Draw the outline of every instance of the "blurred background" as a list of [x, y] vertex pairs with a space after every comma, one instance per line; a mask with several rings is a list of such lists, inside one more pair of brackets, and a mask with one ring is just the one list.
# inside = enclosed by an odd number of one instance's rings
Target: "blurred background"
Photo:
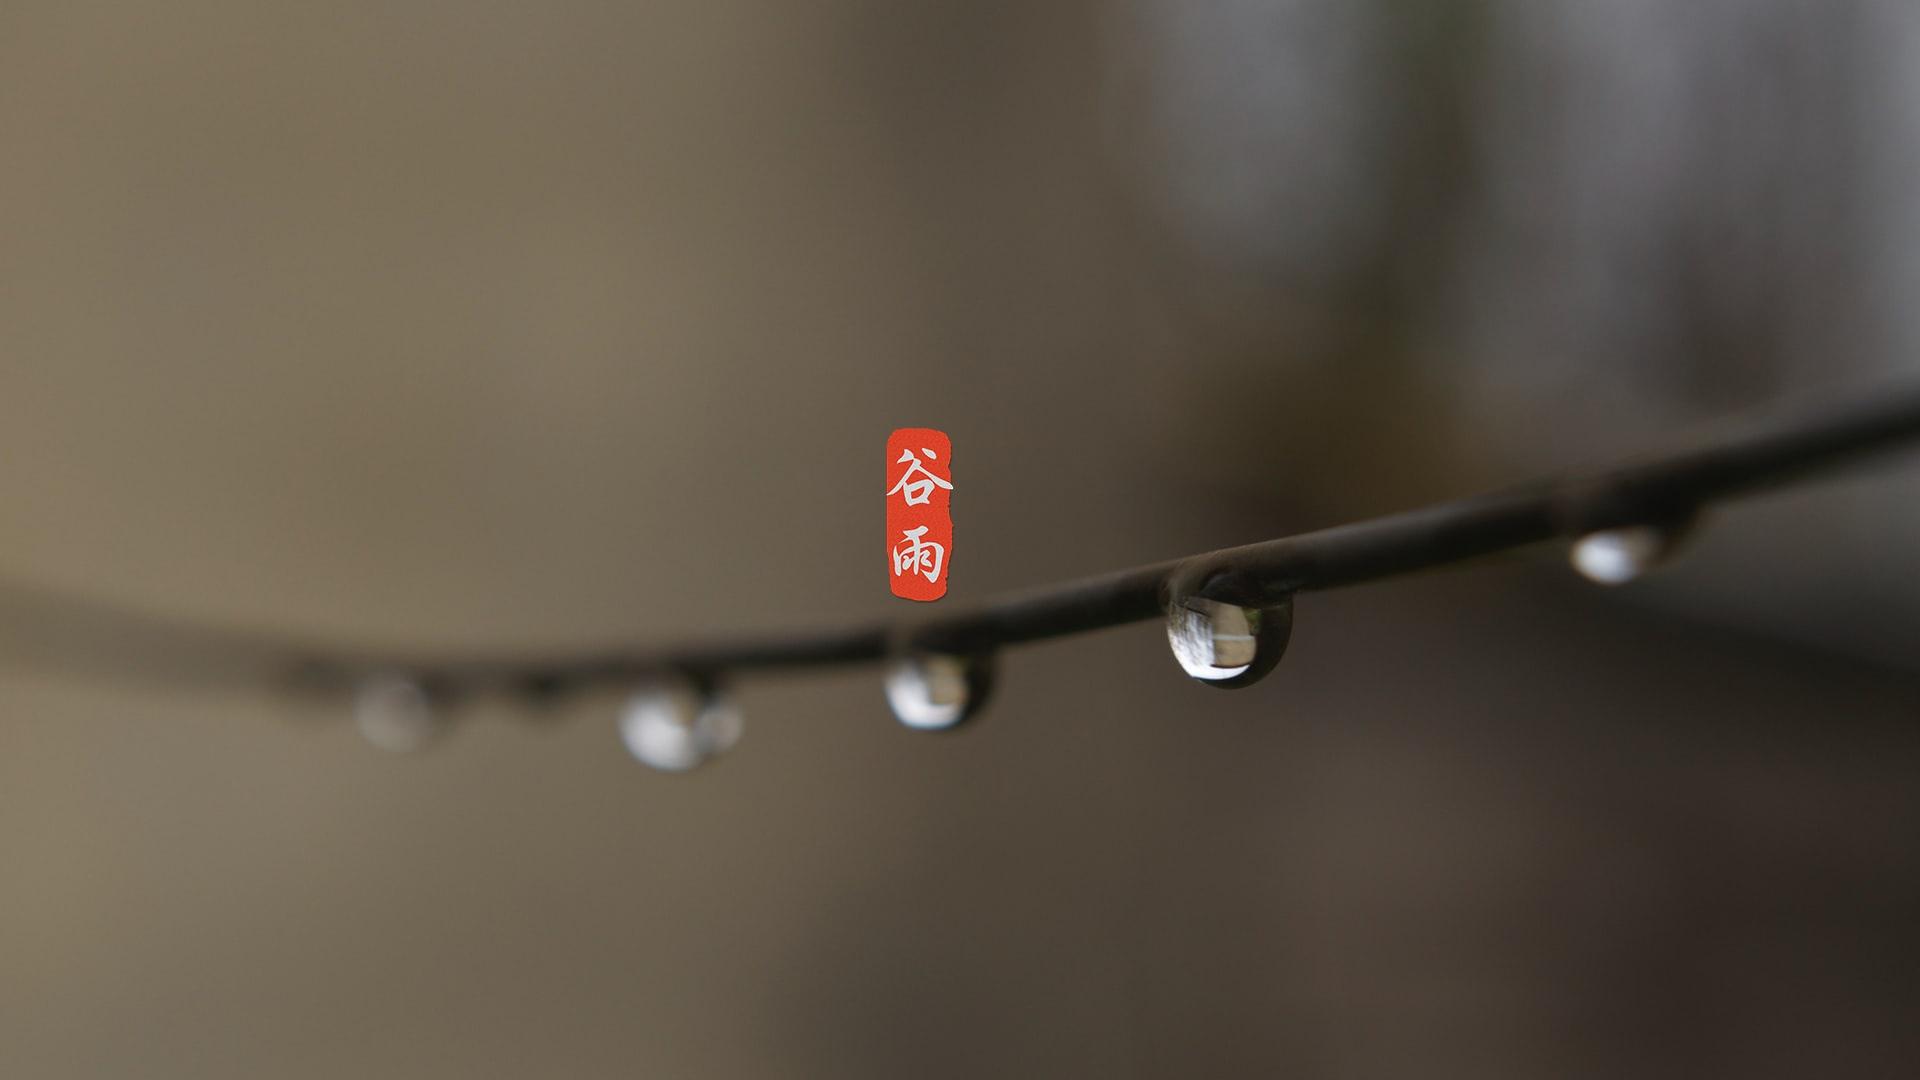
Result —
[[607, 700], [551, 718], [486, 708], [423, 755], [381, 754], [343, 716], [263, 693], [189, 694], [50, 664], [42, 593], [168, 617], [423, 651], [587, 648], [902, 615], [881, 571], [880, 455], [892, 427], [938, 426], [955, 440], [953, 606], [1021, 587], [1335, 523], [1641, 450], [1737, 411], [1886, 384], [1920, 357], [1920, 11], [1866, 0], [985, 3], [101, 3], [13, 0], [0, 14], [0, 596], [0, 966], [0, 1071], [19, 1077], [1183, 1076], [1910, 1075], [1920, 1048], [1920, 711], [1917, 463], [1910, 457], [1724, 509], [1669, 574], [1614, 592], [1573, 581], [1554, 552], [1302, 599], [1288, 662], [1259, 687], [1224, 695], [1186, 681], [1151, 624], [1036, 646], [1006, 656], [996, 703], [965, 735], [928, 738], [891, 721], [871, 669], [745, 682], [746, 739], [725, 760], [688, 777], [651, 774], [621, 751]]

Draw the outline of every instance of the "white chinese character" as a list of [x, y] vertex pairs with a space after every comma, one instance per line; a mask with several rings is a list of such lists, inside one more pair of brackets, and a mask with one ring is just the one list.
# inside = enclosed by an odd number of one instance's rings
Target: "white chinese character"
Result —
[[931, 583], [936, 583], [942, 568], [945, 551], [943, 546], [934, 542], [924, 542], [920, 539], [928, 530], [928, 526], [923, 525], [903, 532], [904, 539], [892, 549], [893, 574], [898, 577], [904, 573], [920, 573]]
[[[934, 474], [923, 465], [911, 449], [903, 449], [901, 456], [895, 464], [910, 463], [900, 480], [886, 494], [890, 497], [896, 493], [904, 493], [906, 504], [911, 505], [929, 504], [932, 491], [936, 487], [951, 491], [952, 483]], [[929, 460], [938, 457], [933, 450], [922, 447]], [[916, 471], [920, 473], [922, 478], [912, 479]]]

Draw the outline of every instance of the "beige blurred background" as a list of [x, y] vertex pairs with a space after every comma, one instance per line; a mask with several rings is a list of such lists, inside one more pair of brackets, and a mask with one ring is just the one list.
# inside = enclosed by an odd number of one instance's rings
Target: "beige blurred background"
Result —
[[[949, 602], [1373, 514], [1639, 448], [1729, 411], [1881, 381], [1914, 367], [1920, 21], [1893, 4], [1235, 3], [96, 4], [18, 0], [0, 13], [0, 573], [17, 584], [165, 616], [413, 650], [562, 649], [898, 615], [881, 579], [878, 459], [890, 428], [930, 424], [955, 440], [957, 555]], [[993, 709], [964, 736], [930, 739], [892, 723], [870, 670], [746, 682], [747, 739], [697, 775], [655, 776], [625, 757], [600, 700], [555, 719], [490, 707], [424, 755], [380, 754], [344, 718], [266, 694], [189, 695], [17, 661], [0, 676], [0, 1068], [20, 1077], [1909, 1075], [1916, 1057], [1920, 804], [1912, 458], [1725, 510], [1670, 575], [1612, 594], [1572, 583], [1551, 554], [1303, 599], [1289, 662], [1260, 687], [1225, 695], [1187, 683], [1152, 625], [1037, 646], [1008, 655]], [[14, 639], [33, 638], [33, 612], [0, 609]]]

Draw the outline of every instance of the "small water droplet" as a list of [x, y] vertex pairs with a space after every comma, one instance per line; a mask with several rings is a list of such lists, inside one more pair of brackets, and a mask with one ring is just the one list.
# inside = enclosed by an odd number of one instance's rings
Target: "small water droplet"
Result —
[[1635, 525], [1593, 532], [1579, 538], [1570, 549], [1570, 561], [1577, 571], [1595, 583], [1612, 586], [1631, 582], [1668, 559], [1679, 542], [1681, 530], [1677, 527], [1656, 525]]
[[399, 675], [379, 675], [364, 680], [357, 689], [354, 704], [355, 722], [363, 738], [380, 749], [395, 752], [407, 752], [421, 749], [439, 735], [444, 726], [431, 695], [417, 679]]
[[937, 653], [914, 653], [893, 659], [884, 678], [885, 696], [896, 718], [905, 726], [919, 730], [936, 731], [957, 727], [972, 717], [982, 706], [990, 691], [993, 673], [993, 662], [989, 656], [961, 656]]
[[1253, 608], [1197, 597], [1176, 601], [1169, 611], [1167, 633], [1174, 656], [1188, 676], [1211, 685], [1226, 688], [1241, 688], [1261, 679], [1277, 665], [1287, 646], [1292, 625], [1292, 605], [1290, 600], [1271, 607]]
[[735, 745], [743, 732], [743, 716], [730, 701], [716, 694], [702, 695], [688, 685], [666, 685], [647, 688], [635, 693], [623, 708], [618, 720], [621, 737], [630, 753], [640, 762], [658, 770], [676, 772], [692, 770]]

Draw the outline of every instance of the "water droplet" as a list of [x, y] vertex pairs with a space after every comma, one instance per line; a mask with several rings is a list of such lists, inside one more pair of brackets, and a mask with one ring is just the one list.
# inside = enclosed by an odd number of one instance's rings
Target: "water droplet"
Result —
[[1577, 571], [1595, 583], [1612, 586], [1633, 581], [1669, 558], [1680, 540], [1682, 530], [1676, 527], [1656, 525], [1636, 525], [1599, 531], [1580, 537], [1570, 549], [1570, 561]]
[[1292, 620], [1291, 599], [1270, 607], [1253, 608], [1197, 597], [1176, 601], [1169, 610], [1167, 633], [1174, 656], [1187, 675], [1210, 685], [1231, 689], [1253, 684], [1273, 669], [1283, 655], [1290, 636]]
[[963, 656], [935, 653], [914, 653], [896, 658], [890, 663], [884, 679], [885, 696], [896, 718], [907, 727], [928, 731], [947, 730], [961, 725], [977, 712], [988, 696], [993, 679], [993, 660], [987, 656]]
[[380, 749], [395, 752], [406, 752], [421, 749], [439, 735], [444, 726], [431, 695], [417, 679], [399, 675], [381, 675], [365, 679], [357, 689], [354, 706], [356, 724], [363, 738]]
[[665, 685], [640, 690], [626, 703], [618, 719], [621, 737], [630, 753], [640, 762], [658, 770], [678, 772], [694, 769], [736, 744], [743, 730], [743, 718], [735, 705], [717, 694], [702, 695], [686, 685]]

